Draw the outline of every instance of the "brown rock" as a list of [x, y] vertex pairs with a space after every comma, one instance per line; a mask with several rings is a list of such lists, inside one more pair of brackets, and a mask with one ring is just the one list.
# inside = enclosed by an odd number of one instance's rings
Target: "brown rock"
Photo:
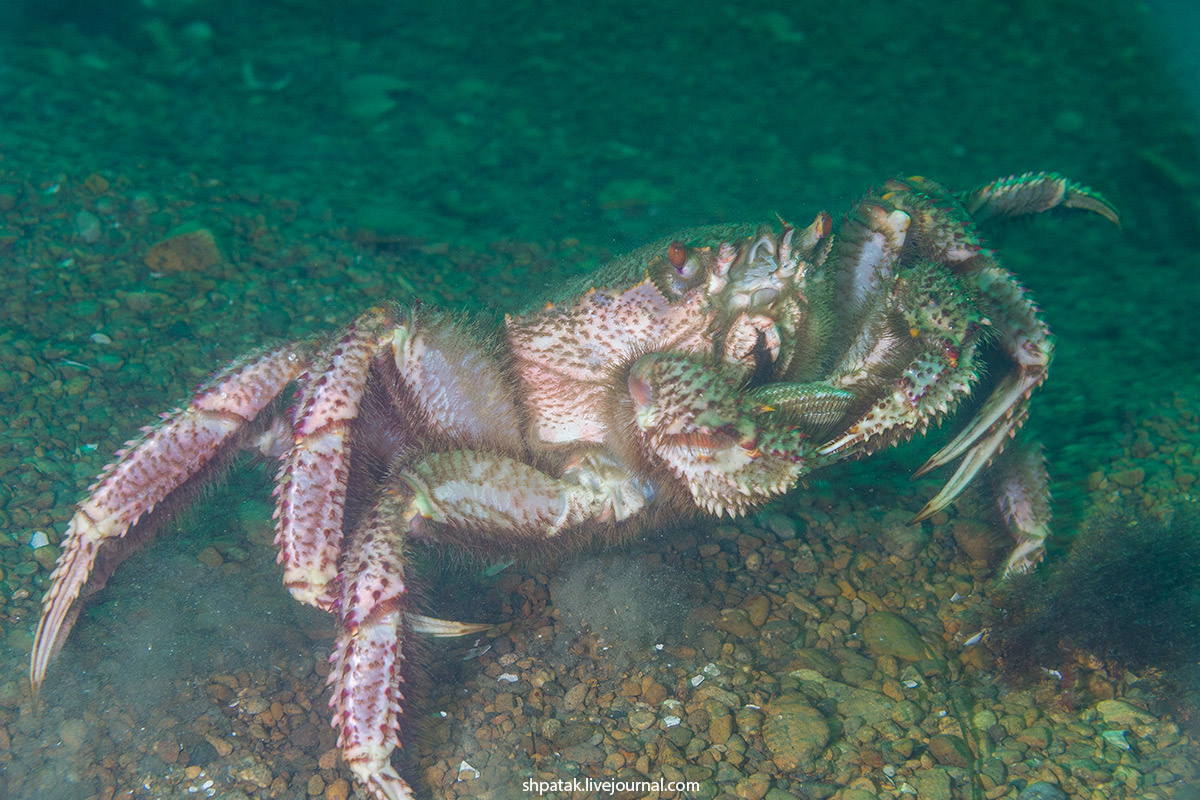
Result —
[[202, 272], [220, 264], [223, 259], [215, 238], [211, 231], [195, 224], [191, 224], [177, 227], [156, 243], [148, 250], [144, 258], [146, 265], [155, 272], [180, 272], [187, 271]]
[[214, 748], [217, 752], [219, 756], [224, 757], [232, 753], [233, 747], [229, 742], [212, 734], [209, 734], [204, 737]]
[[652, 706], [659, 706], [666, 698], [668, 693], [666, 688], [661, 684], [657, 682], [651, 682], [642, 692], [642, 697], [645, 702]]
[[727, 714], [712, 717], [709, 724], [708, 731], [708, 736], [713, 745], [724, 745], [732, 733], [732, 716]]
[[744, 609], [738, 608], [729, 608], [721, 610], [719, 619], [715, 623], [715, 627], [719, 630], [725, 631], [740, 638], [749, 639], [754, 637], [757, 629], [751, 624], [748, 613]]
[[860, 624], [858, 634], [871, 652], [877, 656], [891, 655], [903, 661], [914, 662], [928, 657], [929, 649], [914, 626], [900, 615], [885, 610], [867, 615]]
[[957, 736], [946, 734], [938, 734], [931, 737], [928, 746], [929, 753], [941, 764], [949, 766], [967, 767], [973, 762], [973, 756], [965, 741]]
[[770, 789], [770, 777], [763, 773], [756, 773], [739, 780], [735, 787], [735, 795], [744, 800], [762, 800]]
[[347, 800], [350, 788], [348, 781], [342, 777], [327, 786], [325, 790], [325, 800]]
[[807, 770], [814, 760], [824, 749], [830, 739], [830, 729], [821, 713], [807, 704], [799, 696], [790, 696], [771, 703], [766, 707], [766, 718], [762, 726], [762, 736], [776, 766], [785, 771]]
[[770, 608], [770, 601], [765, 596], [759, 595], [755, 595], [748, 598], [741, 604], [741, 608], [746, 611], [750, 624], [755, 628], [761, 628], [765, 623], [768, 617]]
[[1004, 546], [1004, 542], [993, 528], [974, 519], [963, 519], [955, 522], [952, 529], [955, 540], [958, 545], [973, 561], [981, 563], [990, 563], [1000, 549]]

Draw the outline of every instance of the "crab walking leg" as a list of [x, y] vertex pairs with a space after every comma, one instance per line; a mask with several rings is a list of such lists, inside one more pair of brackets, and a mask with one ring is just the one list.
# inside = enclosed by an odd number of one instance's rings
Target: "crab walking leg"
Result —
[[371, 308], [347, 326], [340, 337], [329, 343], [313, 360], [298, 397], [294, 413], [292, 446], [280, 465], [275, 492], [277, 497], [275, 545], [279, 551], [278, 561], [284, 566], [284, 585], [298, 601], [332, 611], [334, 596], [331, 584], [338, 571], [350, 453], [348, 438], [351, 421], [356, 418], [373, 359], [386, 346], [394, 316], [388, 307]]
[[993, 435], [998, 427], [1007, 427], [1011, 435], [1019, 426], [1010, 423], [1014, 417], [1021, 416], [1033, 391], [1044, 381], [1053, 357], [1054, 345], [1049, 329], [1039, 316], [1039, 311], [1008, 271], [994, 265], [981, 270], [974, 279], [994, 305], [989, 314], [1000, 346], [1017, 366], [1002, 379], [964, 430], [935, 454], [915, 474], [919, 476], [953, 460], [969, 450], [981, 450], [971, 459], [985, 462], [997, 454], [1008, 437]]
[[1051, 517], [1049, 483], [1043, 449], [1038, 443], [1020, 442], [1006, 451], [993, 467], [998, 501], [1002, 515], [1016, 538], [1017, 543], [1006, 564], [1004, 576], [1027, 572], [1035, 567], [1043, 556]]
[[377, 800], [410, 800], [413, 791], [390, 764], [390, 754], [400, 745], [399, 722], [403, 697], [401, 690], [404, 635], [409, 626], [405, 611], [409, 601], [405, 579], [404, 518], [413, 494], [402, 482], [387, 489], [371, 513], [350, 536], [342, 567], [343, 574], [338, 641], [330, 659], [332, 666], [327, 682], [333, 689], [329, 704], [333, 711], [332, 725], [338, 730], [338, 745], [345, 761]]
[[30, 681], [35, 691], [41, 687], [48, 663], [60, 648], [78, 612], [76, 604], [102, 551], [125, 537], [126, 533], [168, 496], [238, 443], [247, 425], [293, 381], [307, 364], [307, 346], [293, 344], [266, 351], [243, 361], [235, 362], [201, 386], [185, 407], [164, 415], [160, 425], [144, 429], [142, 438], [129, 442], [89, 489], [91, 495], [79, 505], [68, 526], [60, 556], [47, 591], [31, 657]]
[[[401, 477], [415, 490], [408, 518], [413, 520], [415, 532], [422, 532], [418, 518], [449, 526], [437, 535], [438, 540], [460, 539], [463, 545], [486, 548], [487, 542], [512, 546], [514, 535], [531, 543], [550, 538], [565, 530], [590, 521], [620, 521], [639, 512], [648, 502], [647, 490], [632, 477], [629, 471], [605, 458], [584, 458], [567, 470], [562, 478], [555, 478], [527, 464], [494, 452], [466, 450], [432, 453], [411, 466]], [[467, 532], [456, 537], [455, 531]]]

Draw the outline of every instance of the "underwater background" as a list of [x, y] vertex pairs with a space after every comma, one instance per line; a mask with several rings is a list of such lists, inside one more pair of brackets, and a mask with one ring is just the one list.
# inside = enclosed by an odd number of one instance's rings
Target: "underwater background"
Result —
[[[957, 190], [1028, 170], [1055, 170], [1099, 190], [1122, 212], [1119, 229], [1092, 215], [1048, 215], [992, 233], [990, 241], [1035, 297], [1057, 338], [1056, 363], [1033, 403], [1029, 427], [1046, 446], [1056, 503], [1054, 559], [1064, 560], [1072, 537], [1114, 506], [1194, 538], [1200, 529], [1187, 521], [1200, 473], [1200, 355], [1194, 338], [1200, 304], [1200, 10], [1183, 0], [1132, 2], [788, 3], [274, 2], [5, 2], [0, 14], [0, 798], [346, 798], [355, 792], [328, 725], [324, 684], [333, 626], [286, 595], [273, 560], [269, 467], [241, 466], [129, 563], [91, 603], [51, 672], [36, 712], [25, 675], [40, 600], [73, 504], [119, 446], [228, 360], [259, 345], [337, 326], [383, 298], [495, 313], [518, 309], [606, 259], [684, 226], [841, 213], [891, 175], [922, 174]], [[905, 524], [945, 476], [909, 479], [939, 438], [831, 471], [747, 521], [685, 520], [621, 550], [493, 571], [449, 559], [429, 563], [431, 613], [503, 623], [480, 639], [427, 645], [407, 715], [404, 771], [427, 797], [521, 797], [525, 778], [618, 777], [695, 781], [688, 798], [1200, 798], [1195, 580], [1147, 611], [1126, 588], [1110, 614], [1113, 636], [1138, 637], [1150, 613], [1184, 655], [1171, 664], [1125, 664], [1054, 641], [1044, 672], [1001, 680], [996, 649], [968, 642], [996, 616], [996, 534], [981, 490], [916, 529]], [[1119, 578], [1200, 570], [1152, 547]], [[1108, 576], [1064, 588], [1105, 595]], [[1092, 557], [1122, 562], [1124, 549], [1090, 547]]]

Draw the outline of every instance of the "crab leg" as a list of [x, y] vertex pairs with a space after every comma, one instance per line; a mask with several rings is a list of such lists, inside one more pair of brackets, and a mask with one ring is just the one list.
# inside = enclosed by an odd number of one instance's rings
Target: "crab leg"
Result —
[[[1001, 380], [965, 429], [929, 459], [915, 474], [919, 476], [951, 461], [970, 450], [971, 454], [965, 462], [975, 465], [969, 472], [960, 467], [942, 492], [952, 500], [970, 480], [974, 474], [998, 453], [1006, 441], [1019, 427], [1030, 395], [1045, 379], [1053, 354], [1053, 341], [1048, 328], [1039, 316], [1037, 307], [1032, 303], [1010, 273], [994, 265], [980, 270], [973, 278], [994, 305], [989, 314], [1000, 344], [1017, 366]], [[920, 519], [934, 513], [946, 504], [931, 504], [921, 511]]]
[[30, 677], [35, 692], [41, 687], [48, 663], [59, 650], [78, 613], [77, 602], [84, 589], [106, 579], [116, 563], [109, 563], [93, 576], [97, 558], [117, 550], [116, 546], [141, 519], [179, 488], [235, 451], [249, 424], [295, 379], [307, 363], [307, 345], [286, 345], [234, 363], [203, 385], [185, 407], [164, 415], [160, 425], [144, 429], [142, 438], [129, 442], [89, 489], [90, 495], [78, 507], [67, 528], [62, 551], [43, 602], [43, 611], [32, 651]]
[[275, 545], [279, 551], [278, 560], [284, 567], [284, 584], [297, 600], [330, 611], [337, 591], [330, 586], [338, 571], [350, 453], [348, 440], [351, 422], [356, 418], [373, 358], [387, 347], [394, 316], [389, 308], [377, 307], [362, 314], [314, 358], [297, 400], [292, 428], [293, 444], [280, 465], [275, 492], [277, 497]]
[[405, 612], [409, 600], [405, 579], [403, 519], [413, 493], [402, 483], [386, 491], [374, 509], [350, 537], [343, 562], [338, 640], [330, 659], [332, 666], [327, 682], [333, 689], [329, 704], [333, 711], [332, 725], [339, 731], [338, 745], [349, 767], [378, 800], [411, 800], [412, 790], [390, 764], [390, 754], [400, 745], [399, 722], [403, 695], [400, 689], [404, 633], [410, 623]]

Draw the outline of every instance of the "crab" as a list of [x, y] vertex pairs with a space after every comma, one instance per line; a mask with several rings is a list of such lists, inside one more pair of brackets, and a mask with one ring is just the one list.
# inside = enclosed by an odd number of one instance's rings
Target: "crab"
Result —
[[[1117, 222], [1116, 211], [1097, 192], [1055, 174], [1031, 172], [957, 195], [922, 177], [891, 181], [856, 204], [838, 228], [824, 211], [808, 225], [717, 226], [687, 230], [618, 259], [538, 308], [495, 324], [419, 307], [384, 305], [366, 310], [335, 334], [287, 342], [237, 359], [123, 449], [92, 485], [69, 523], [45, 599], [31, 659], [31, 686], [38, 692], [82, 605], [156, 524], [245, 449], [280, 460], [275, 490], [276, 545], [284, 584], [295, 599], [336, 615], [338, 631], [330, 672], [332, 718], [344, 761], [376, 800], [411, 798], [413, 791], [389, 761], [400, 740], [405, 642], [409, 634], [459, 636], [487, 627], [424, 616], [410, 600], [409, 549], [427, 543], [486, 555], [621, 540], [639, 528], [695, 510], [736, 516], [795, 487], [809, 473], [835, 462], [862, 457], [926, 431], [973, 395], [985, 362], [998, 376], [963, 428], [920, 472], [959, 460], [954, 473], [916, 519], [945, 508], [996, 455], [1024, 421], [1030, 395], [1045, 377], [1054, 348], [1037, 308], [981, 241], [976, 223], [1061, 208], [1083, 208]], [[1045, 478], [1040, 457], [1025, 455], [1000, 499], [1018, 540], [1007, 569], [1025, 569], [1037, 562], [1048, 529]]]

